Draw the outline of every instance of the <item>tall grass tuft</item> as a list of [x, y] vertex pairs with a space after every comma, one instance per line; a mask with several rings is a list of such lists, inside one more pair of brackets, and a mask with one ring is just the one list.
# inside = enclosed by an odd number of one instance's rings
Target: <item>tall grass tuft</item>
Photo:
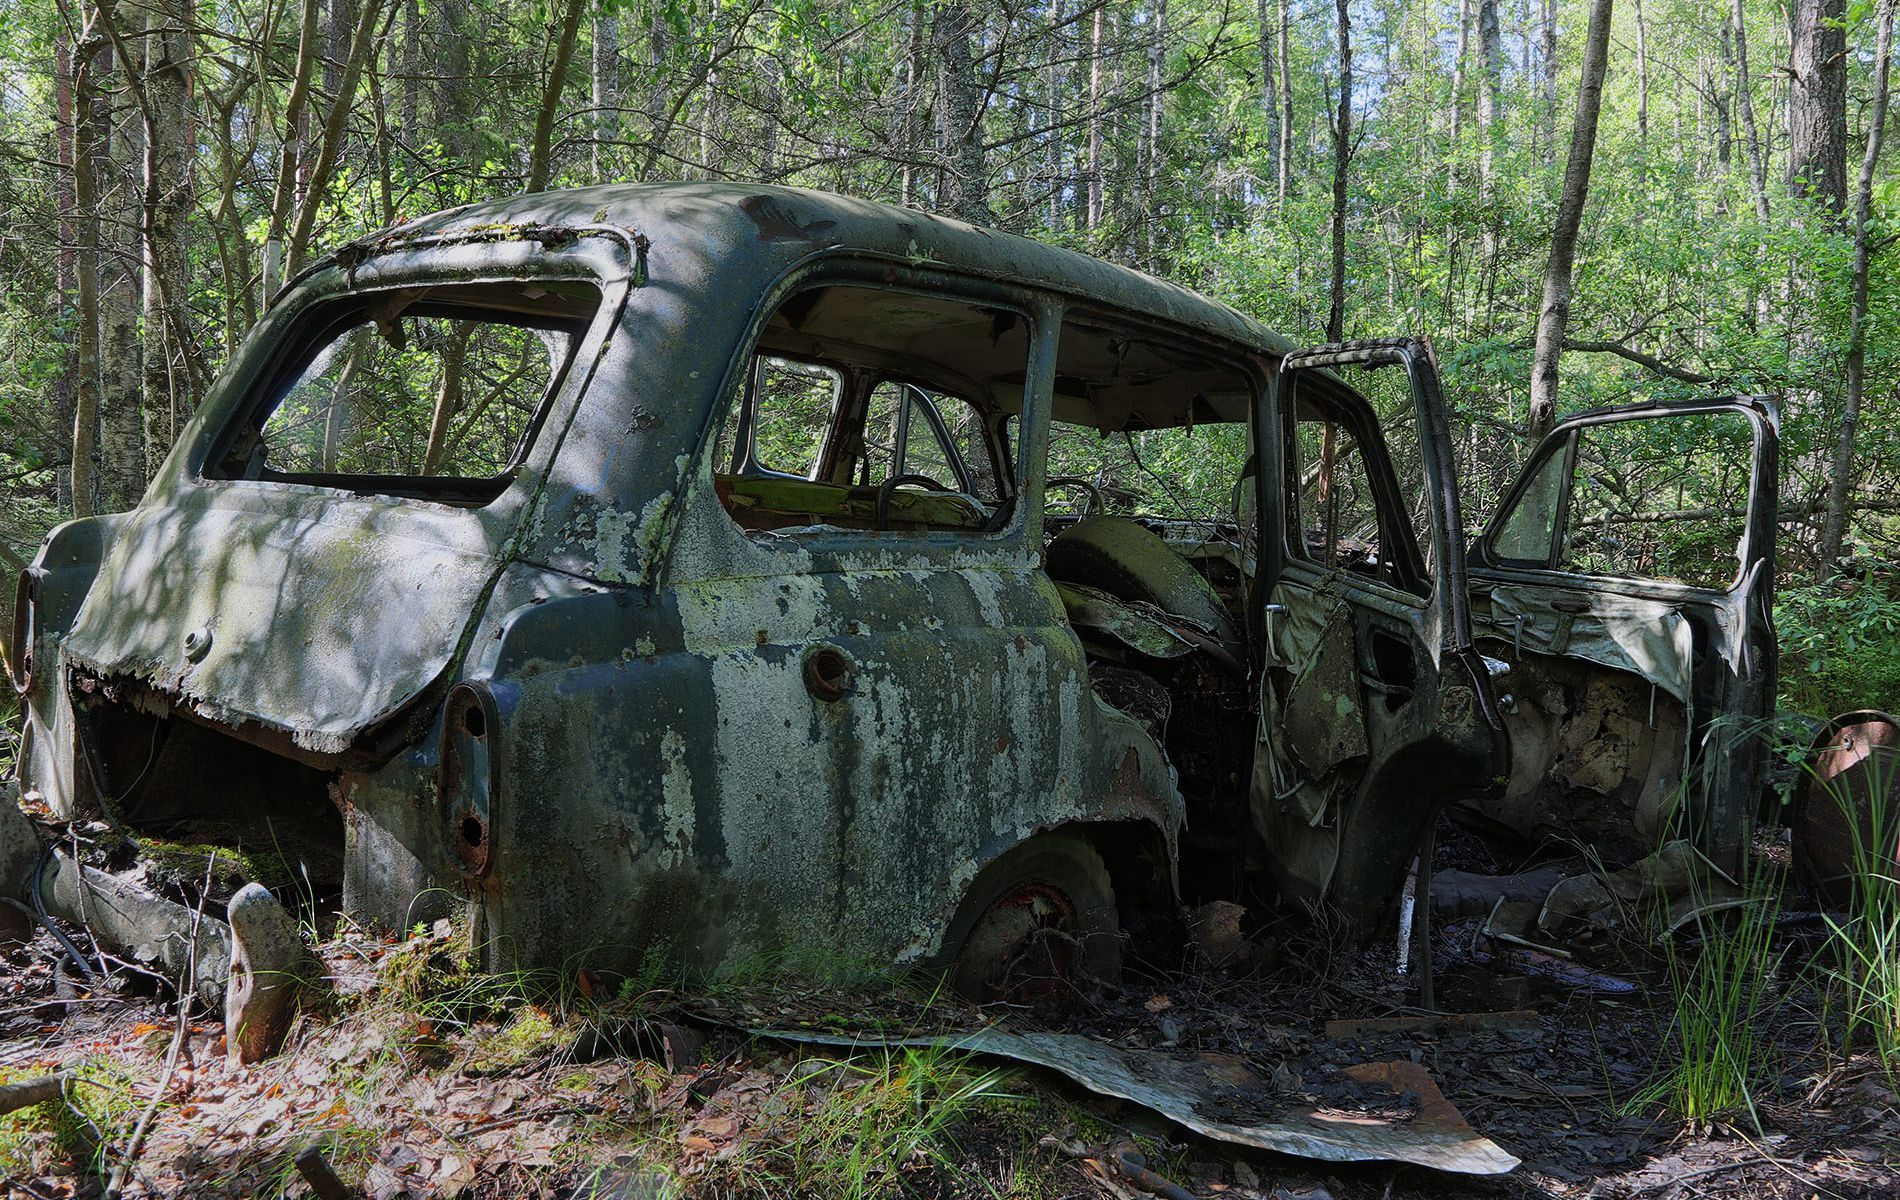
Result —
[[[1671, 921], [1671, 896], [1657, 895], [1654, 910], [1667, 964], [1673, 1011], [1668, 1046], [1656, 1074], [1634, 1098], [1635, 1106], [1662, 1105], [1692, 1123], [1703, 1126], [1743, 1113], [1759, 1134], [1758, 1084], [1767, 1072], [1772, 1044], [1767, 1032], [1780, 996], [1775, 982], [1784, 957], [1775, 940], [1785, 873], [1760, 856], [1744, 851], [1739, 880], [1740, 904], [1733, 903], [1735, 893], [1715, 887], [1722, 874], [1705, 861], [1688, 877], [1690, 919]], [[1685, 792], [1677, 797], [1672, 825], [1686, 825]], [[1743, 736], [1768, 736], [1764, 725]]]
[[967, 1054], [940, 1046], [869, 1052], [831, 1062], [792, 1088], [799, 1093], [816, 1096], [815, 1102], [788, 1094], [786, 1104], [796, 1116], [785, 1122], [779, 1137], [754, 1144], [729, 1170], [740, 1190], [761, 1190], [769, 1194], [823, 1195], [856, 1199], [901, 1191], [904, 1175], [925, 1163], [958, 1174], [953, 1131], [987, 1104], [1015, 1098], [1005, 1091], [1006, 1076], [997, 1070], [973, 1070]]
[[1869, 1041], [1890, 1075], [1900, 1068], [1900, 879], [1896, 879], [1891, 854], [1900, 833], [1900, 804], [1894, 801], [1900, 786], [1900, 753], [1878, 750], [1863, 761], [1865, 808], [1851, 789], [1833, 781], [1812, 780], [1818, 799], [1825, 796], [1840, 806], [1851, 840], [1851, 872], [1846, 913], [1825, 915], [1837, 961], [1831, 975], [1844, 996], [1845, 1024], [1843, 1052], [1848, 1054], [1863, 1037]]
[[[1774, 945], [1779, 891], [1759, 868], [1746, 873], [1747, 901], [1739, 907], [1699, 913], [1688, 926], [1664, 935], [1673, 1007], [1670, 1054], [1659, 1073], [1635, 1098], [1639, 1105], [1660, 1104], [1699, 1126], [1745, 1111], [1759, 1133], [1760, 1125], [1755, 1102], [1756, 1084], [1765, 1072], [1770, 1045], [1762, 1030], [1775, 1000], [1774, 979], [1783, 957]], [[1688, 945], [1691, 929], [1699, 936], [1699, 945]]]

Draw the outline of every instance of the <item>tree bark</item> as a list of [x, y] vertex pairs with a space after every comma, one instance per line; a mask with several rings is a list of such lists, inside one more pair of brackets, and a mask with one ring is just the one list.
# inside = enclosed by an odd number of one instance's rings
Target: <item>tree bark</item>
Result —
[[265, 246], [261, 290], [264, 303], [268, 303], [283, 282], [284, 244], [297, 206], [297, 188], [303, 158], [310, 88], [320, 51], [320, 0], [302, 0], [299, 45], [291, 89], [285, 102], [278, 170]]
[[1547, 267], [1532, 364], [1529, 427], [1531, 438], [1539, 438], [1554, 424], [1559, 362], [1569, 320], [1577, 236], [1587, 199], [1597, 125], [1607, 66], [1607, 47], [1613, 0], [1592, 0], [1585, 42], [1576, 113]]
[[552, 136], [573, 55], [586, 0], [568, 0], [535, 120], [525, 192], [544, 191], [550, 178]]
[[195, 12], [190, 0], [148, 0], [140, 84], [146, 101], [143, 218], [143, 372], [146, 473], [151, 474], [169, 451], [179, 428], [194, 407], [192, 346], [187, 295], [190, 282], [186, 246], [187, 220], [193, 201], [193, 168], [195, 160], [189, 109], [190, 69]]
[[1339, 90], [1337, 114], [1334, 124], [1333, 200], [1331, 222], [1331, 266], [1327, 341], [1336, 342], [1343, 340], [1346, 251], [1346, 218], [1348, 178], [1352, 149], [1351, 136], [1352, 58], [1349, 0], [1336, 0], [1336, 21], [1339, 70]]
[[1634, 0], [1634, 15], [1637, 44], [1638, 102], [1637, 116], [1639, 140], [1646, 148], [1649, 140], [1649, 84], [1647, 38], [1647, 24], [1642, 0]]
[[1258, 0], [1258, 48], [1261, 64], [1261, 82], [1260, 89], [1262, 112], [1266, 130], [1266, 145], [1268, 161], [1277, 167], [1280, 155], [1280, 116], [1275, 57], [1275, 47], [1278, 36], [1277, 13], [1281, 0]]
[[1477, 23], [1481, 79], [1477, 99], [1477, 114], [1481, 140], [1479, 170], [1481, 203], [1488, 204], [1492, 196], [1497, 126], [1501, 111], [1501, 86], [1503, 63], [1502, 46], [1496, 0], [1478, 0]]
[[938, 203], [948, 214], [973, 224], [990, 226], [995, 221], [989, 206], [987, 173], [979, 110], [980, 98], [969, 41], [974, 22], [970, 9], [962, 3], [941, 4], [935, 14], [933, 34], [938, 65], [938, 125], [944, 158], [943, 191]]
[[1755, 207], [1758, 219], [1765, 225], [1770, 219], [1765, 162], [1751, 92], [1745, 18], [1743, 0], [1733, 0], [1732, 21], [1735, 58], [1735, 90], [1747, 149]]
[[[135, 506], [148, 480], [142, 400], [142, 369], [138, 332], [142, 287], [139, 269], [141, 206], [135, 181], [140, 173], [143, 124], [132, 103], [122, 101], [104, 112], [107, 153], [100, 167], [103, 210], [99, 291], [101, 351], [101, 384], [99, 422], [101, 505], [107, 511], [122, 511]], [[115, 55], [110, 61], [124, 68]]]
[[1102, 110], [1101, 105], [1104, 26], [1104, 6], [1098, 4], [1093, 12], [1088, 101], [1088, 146], [1089, 164], [1086, 226], [1093, 231], [1100, 223], [1103, 211], [1104, 183], [1102, 161]]
[[618, 134], [619, 116], [616, 107], [618, 103], [619, 37], [619, 10], [606, 0], [596, 0], [591, 51], [591, 94], [593, 139], [590, 157], [592, 182], [606, 182], [608, 167], [606, 155], [608, 144]]
[[82, 41], [68, 56], [62, 42], [60, 58], [61, 153], [70, 171], [72, 190], [71, 214], [62, 256], [71, 255], [71, 267], [62, 266], [61, 273], [72, 272], [76, 300], [69, 469], [71, 510], [77, 518], [97, 513], [95, 472], [101, 375], [99, 292], [101, 191], [98, 170], [104, 157], [103, 136], [109, 129], [109, 117], [102, 116], [103, 101], [97, 84], [96, 61], [102, 50], [97, 38]]
[[286, 254], [286, 276], [293, 275], [303, 266], [318, 211], [322, 205], [342, 150], [345, 132], [358, 80], [376, 42], [376, 23], [381, 10], [381, 0], [366, 0], [358, 16], [348, 56], [341, 69], [321, 135], [321, 142], [315, 162], [310, 166], [306, 187], [290, 233]]
[[1792, 192], [1812, 198], [1838, 215], [1846, 206], [1846, 83], [1845, 0], [1794, 0], [1791, 36], [1791, 83], [1788, 113], [1790, 148], [1786, 182]]
[[1824, 580], [1836, 570], [1847, 535], [1854, 468], [1854, 451], [1864, 394], [1869, 292], [1869, 273], [1872, 192], [1882, 144], [1889, 99], [1895, 0], [1881, 0], [1877, 12], [1876, 61], [1873, 99], [1867, 127], [1867, 140], [1857, 183], [1852, 231], [1854, 244], [1844, 405], [1832, 455], [1827, 504], [1821, 540], [1819, 571]]
[[1283, 208], [1290, 191], [1294, 119], [1294, 98], [1291, 82], [1289, 12], [1290, 0], [1278, 0], [1278, 36], [1281, 108], [1276, 188], [1278, 200]]

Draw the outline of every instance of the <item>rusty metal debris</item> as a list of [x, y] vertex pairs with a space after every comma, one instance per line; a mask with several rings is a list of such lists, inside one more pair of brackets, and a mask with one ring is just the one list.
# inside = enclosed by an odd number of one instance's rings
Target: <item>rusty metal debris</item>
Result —
[[1850, 903], [1853, 879], [1871, 869], [1884, 869], [1891, 875], [1900, 875], [1900, 721], [1884, 711], [1864, 710], [1839, 715], [1814, 737], [1796, 793], [1791, 822], [1795, 860], [1800, 870], [1833, 905]]
[[987, 1054], [1053, 1070], [1097, 1094], [1132, 1101], [1212, 1140], [1323, 1161], [1374, 1161], [1407, 1163], [1460, 1174], [1487, 1175], [1510, 1172], [1520, 1160], [1473, 1130], [1423, 1067], [1409, 1062], [1365, 1063], [1344, 1068], [1342, 1079], [1364, 1087], [1365, 1107], [1290, 1102], [1238, 1058], [1222, 1055], [1184, 1057], [1119, 1047], [1079, 1035], [987, 1029], [965, 1034], [899, 1038], [760, 1028], [755, 1035], [799, 1043], [838, 1046], [931, 1046]]

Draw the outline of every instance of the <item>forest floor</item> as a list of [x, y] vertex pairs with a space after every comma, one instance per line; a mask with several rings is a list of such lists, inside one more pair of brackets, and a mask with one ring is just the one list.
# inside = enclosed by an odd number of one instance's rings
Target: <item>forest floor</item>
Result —
[[[1294, 940], [1262, 941], [1264, 963], [1243, 974], [1130, 970], [1123, 985], [1008, 1012], [1012, 1027], [1068, 1031], [1181, 1057], [1232, 1056], [1294, 1098], [1310, 1099], [1339, 1065], [1394, 1060], [1421, 1063], [1471, 1125], [1524, 1161], [1509, 1175], [1477, 1179], [1385, 1164], [1325, 1164], [1204, 1140], [1135, 1105], [1103, 1099], [1043, 1070], [940, 1050], [823, 1050], [747, 1035], [747, 1022], [874, 1030], [928, 1011], [957, 1020], [996, 1020], [996, 1011], [837, 993], [604, 993], [585, 975], [550, 991], [460, 970], [446, 923], [397, 943], [343, 930], [324, 944], [325, 998], [299, 1018], [284, 1054], [248, 1068], [227, 1064], [222, 1027], [208, 1018], [180, 1022], [175, 1006], [136, 989], [77, 992], [48, 936], [0, 950], [0, 1081], [69, 1070], [69, 1099], [0, 1118], [0, 1185], [10, 1197], [99, 1195], [151, 1113], [124, 1196], [310, 1196], [291, 1160], [314, 1144], [356, 1195], [371, 1197], [1088, 1196], [1383, 1200], [1402, 1197], [1864, 1197], [1900, 1195], [1900, 1102], [1893, 1081], [1868, 1060], [1826, 1054], [1819, 1002], [1791, 983], [1761, 1024], [1754, 1112], [1694, 1127], [1640, 1099], [1666, 1055], [1674, 1008], [1665, 972], [1620, 995], [1474, 958], [1469, 921], [1433, 930], [1440, 1010], [1512, 1015], [1450, 1028], [1350, 1032], [1328, 1020], [1404, 1016], [1417, 988], [1367, 953], [1338, 973]], [[1144, 1155], [1151, 1176], [1124, 1167], [1126, 1152]], [[1403, 1111], [1363, 1119], [1406, 1121]]]

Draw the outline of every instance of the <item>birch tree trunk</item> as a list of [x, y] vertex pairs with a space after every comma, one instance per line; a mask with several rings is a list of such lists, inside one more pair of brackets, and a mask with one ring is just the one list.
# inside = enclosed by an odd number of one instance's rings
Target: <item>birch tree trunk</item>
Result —
[[1818, 570], [1823, 580], [1835, 572], [1846, 540], [1854, 478], [1854, 452], [1865, 389], [1872, 193], [1882, 145], [1889, 98], [1895, 0], [1882, 0], [1878, 6], [1874, 92], [1867, 128], [1867, 140], [1857, 183], [1852, 231], [1854, 247], [1851, 288], [1849, 338], [1845, 364], [1846, 382], [1843, 410], [1833, 450]]
[[1595, 138], [1607, 66], [1607, 48], [1613, 0], [1592, 0], [1585, 42], [1576, 113], [1547, 267], [1532, 364], [1529, 421], [1529, 434], [1533, 440], [1542, 436], [1554, 424], [1559, 360], [1568, 328], [1577, 237], [1588, 193]]
[[590, 156], [591, 182], [602, 182], [608, 179], [608, 145], [617, 137], [619, 130], [618, 98], [619, 38], [619, 11], [607, 0], [596, 0], [591, 53], [591, 126], [594, 132]]
[[1277, 198], [1283, 208], [1288, 197], [1291, 181], [1291, 163], [1294, 121], [1294, 98], [1291, 83], [1289, 13], [1290, 0], [1278, 0], [1278, 34], [1281, 110], [1277, 167]]
[[1281, 133], [1275, 46], [1279, 35], [1278, 24], [1279, 0], [1258, 0], [1258, 48], [1261, 64], [1261, 107], [1266, 128], [1268, 161], [1277, 167], [1280, 156], [1280, 137]]
[[1649, 86], [1647, 36], [1647, 24], [1642, 0], [1634, 0], [1634, 14], [1637, 44], [1638, 104], [1637, 116], [1639, 141], [1647, 148], [1649, 138]]
[[1477, 97], [1477, 114], [1481, 139], [1479, 169], [1481, 203], [1488, 205], [1492, 197], [1495, 162], [1496, 127], [1501, 112], [1502, 46], [1496, 0], [1478, 0], [1477, 25], [1481, 79]]

